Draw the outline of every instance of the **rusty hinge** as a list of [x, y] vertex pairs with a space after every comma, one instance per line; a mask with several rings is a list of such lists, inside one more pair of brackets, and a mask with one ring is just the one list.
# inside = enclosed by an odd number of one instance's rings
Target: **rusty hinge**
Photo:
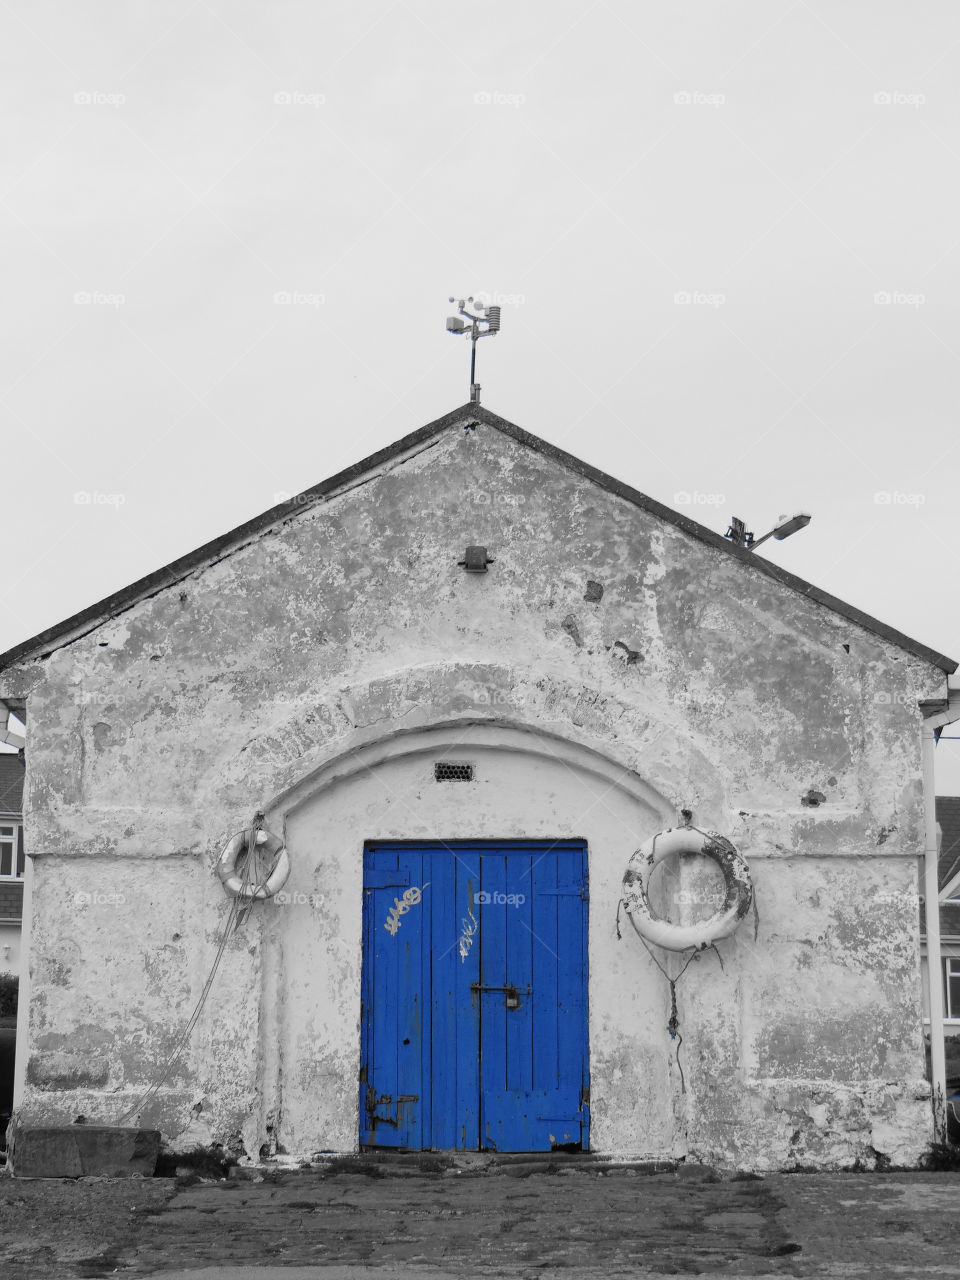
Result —
[[366, 1064], [363, 1064], [360, 1069], [359, 1076], [359, 1083], [368, 1083], [368, 1068]]
[[365, 1096], [365, 1109], [372, 1115], [378, 1106], [389, 1105], [393, 1104], [394, 1099], [392, 1095], [382, 1095], [378, 1098], [376, 1090], [373, 1086], [368, 1085]]
[[590, 1103], [590, 1088], [587, 1086], [582, 1086], [580, 1092], [580, 1107], [581, 1111], [585, 1107], [589, 1107]]

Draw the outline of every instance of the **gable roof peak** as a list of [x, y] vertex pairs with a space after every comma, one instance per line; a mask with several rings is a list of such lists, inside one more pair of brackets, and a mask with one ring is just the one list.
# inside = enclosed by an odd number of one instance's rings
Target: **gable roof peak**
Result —
[[232, 530], [0, 655], [0, 671], [24, 659], [41, 658], [83, 635], [147, 597], [173, 585], [197, 570], [222, 558], [252, 538], [302, 512], [314, 503], [351, 487], [378, 468], [398, 459], [451, 428], [486, 425], [637, 507], [794, 590], [904, 650], [949, 673], [957, 670], [958, 663], [787, 571], [750, 550], [739, 547], [726, 538], [500, 416], [477, 402], [467, 402], [331, 477], [282, 502]]

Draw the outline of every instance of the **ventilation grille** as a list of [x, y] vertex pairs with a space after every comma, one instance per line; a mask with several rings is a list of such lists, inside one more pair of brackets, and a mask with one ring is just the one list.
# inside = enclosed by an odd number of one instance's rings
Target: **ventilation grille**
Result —
[[439, 782], [446, 781], [473, 781], [473, 765], [465, 763], [445, 762], [436, 762], [435, 767], [435, 780]]

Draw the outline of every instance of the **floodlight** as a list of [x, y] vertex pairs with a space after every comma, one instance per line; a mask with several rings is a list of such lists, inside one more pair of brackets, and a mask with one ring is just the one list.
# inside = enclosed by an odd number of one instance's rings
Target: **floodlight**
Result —
[[732, 516], [730, 526], [724, 536], [743, 549], [752, 551], [768, 539], [772, 537], [780, 542], [809, 524], [812, 518], [810, 514], [802, 512], [790, 517], [782, 513], [778, 518], [778, 524], [769, 532], [756, 540], [752, 532], [747, 531], [744, 520]]
[[799, 513], [791, 517], [779, 516], [780, 523], [773, 531], [773, 535], [776, 540], [781, 541], [790, 536], [798, 530], [807, 526], [811, 520], [811, 515], [806, 513]]

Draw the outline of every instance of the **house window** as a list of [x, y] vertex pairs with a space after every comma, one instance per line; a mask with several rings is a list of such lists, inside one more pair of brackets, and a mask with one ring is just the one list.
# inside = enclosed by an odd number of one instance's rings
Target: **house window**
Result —
[[946, 995], [946, 1018], [960, 1020], [960, 956], [944, 958]]
[[22, 879], [24, 870], [24, 852], [20, 825], [0, 825], [0, 879]]

